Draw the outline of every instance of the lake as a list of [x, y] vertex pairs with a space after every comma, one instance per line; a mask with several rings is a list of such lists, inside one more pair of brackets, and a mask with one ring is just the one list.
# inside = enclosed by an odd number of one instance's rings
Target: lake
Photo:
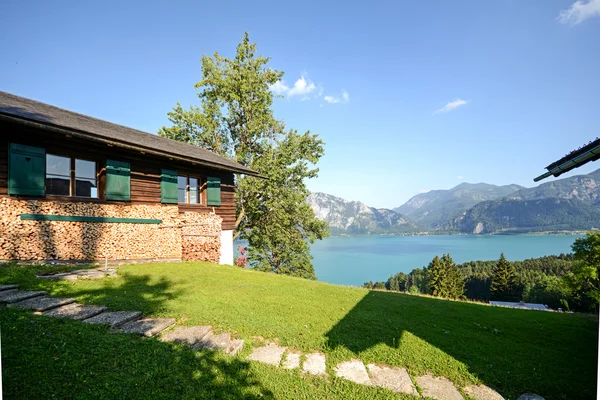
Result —
[[449, 253], [456, 263], [478, 260], [497, 260], [502, 252], [511, 261], [570, 252], [574, 240], [580, 236], [571, 235], [491, 236], [457, 235], [455, 236], [344, 236], [327, 238], [312, 245], [313, 262], [318, 280], [336, 284], [359, 286], [368, 281], [385, 281], [393, 274], [400, 272], [408, 273], [415, 268], [426, 266], [434, 256]]

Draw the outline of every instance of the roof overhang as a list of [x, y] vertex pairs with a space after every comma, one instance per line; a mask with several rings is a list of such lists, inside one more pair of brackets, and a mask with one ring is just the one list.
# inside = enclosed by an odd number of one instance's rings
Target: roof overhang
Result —
[[551, 176], [557, 177], [566, 172], [584, 165], [586, 163], [600, 159], [600, 139], [596, 139], [587, 145], [579, 149], [572, 152], [566, 156], [546, 167], [547, 172], [535, 178], [534, 181], [537, 182]]
[[228, 165], [223, 165], [216, 162], [209, 162], [164, 151], [160, 151], [146, 146], [128, 143], [112, 139], [110, 140], [88, 132], [73, 129], [59, 126], [53, 124], [25, 118], [8, 114], [0, 113], [0, 121], [5, 121], [21, 125], [35, 129], [40, 129], [55, 133], [62, 134], [68, 137], [76, 137], [84, 140], [88, 140], [116, 147], [169, 159], [181, 161], [195, 165], [211, 168], [224, 171], [264, 178], [266, 178], [250, 168], [241, 167], [241, 168]]

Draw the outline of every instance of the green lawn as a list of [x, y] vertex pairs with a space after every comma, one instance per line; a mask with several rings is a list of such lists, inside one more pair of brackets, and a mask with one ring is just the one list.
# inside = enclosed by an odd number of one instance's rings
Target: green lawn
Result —
[[[480, 382], [495, 388], [508, 399], [526, 391], [540, 394], [547, 399], [565, 399], [594, 398], [596, 393], [597, 343], [598, 324], [582, 315], [505, 309], [399, 294], [369, 291], [203, 263], [165, 263], [123, 266], [119, 270], [120, 278], [95, 281], [58, 282], [36, 280], [34, 274], [45, 267], [0, 267], [0, 283], [20, 283], [24, 288], [49, 290], [53, 295], [76, 297], [84, 303], [106, 305], [115, 310], [142, 310], [146, 315], [178, 317], [185, 325], [212, 325], [218, 330], [227, 330], [251, 343], [255, 336], [279, 340], [280, 344], [307, 352], [317, 350], [326, 352], [330, 370], [340, 361], [358, 357], [364, 361], [406, 367], [413, 377], [427, 372], [448, 377], [458, 386]], [[67, 363], [63, 366], [49, 357], [48, 337], [37, 331], [22, 335], [6, 335], [6, 326], [21, 328], [46, 324], [45, 332], [61, 336], [67, 348], [73, 345], [73, 338], [83, 339], [89, 332], [102, 346], [79, 345], [90, 359], [111, 358], [119, 371], [113, 374], [106, 372], [104, 363], [91, 371], [100, 383], [90, 383], [92, 392], [81, 391], [83, 397], [115, 397], [116, 393], [101, 395], [111, 375], [122, 374], [129, 390], [151, 378], [171, 388], [173, 378], [187, 387], [178, 390], [176, 397], [183, 397], [199, 389], [221, 391], [220, 383], [215, 388], [204, 378], [203, 364], [210, 371], [224, 369], [225, 377], [216, 376], [211, 380], [236, 387], [240, 377], [227, 375], [229, 369], [247, 371], [237, 397], [262, 395], [278, 398], [352, 398], [393, 396], [390, 392], [357, 386], [337, 379], [324, 380], [303, 378], [299, 375], [256, 364], [213, 355], [196, 358], [192, 352], [151, 340], [134, 341], [128, 335], [106, 334], [101, 329], [69, 321], [52, 321], [7, 310], [1, 313], [3, 359], [11, 345], [14, 351], [31, 346], [39, 349], [26, 359], [24, 350], [8, 360], [24, 369], [11, 371], [11, 362], [3, 362], [6, 389], [11, 382], [21, 388], [32, 362], [40, 362], [40, 368], [73, 379], [71, 383], [83, 390], [74, 373], [78, 370]], [[197, 361], [191, 365], [178, 361], [173, 368], [146, 371], [141, 365], [147, 363], [165, 365], [188, 356]], [[128, 349], [147, 345], [151, 355]], [[247, 378], [258, 383], [245, 385]], [[189, 376], [200, 377], [190, 382]]]

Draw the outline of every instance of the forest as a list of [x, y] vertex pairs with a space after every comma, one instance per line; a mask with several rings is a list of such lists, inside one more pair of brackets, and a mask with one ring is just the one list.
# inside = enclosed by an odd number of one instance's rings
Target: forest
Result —
[[581, 239], [577, 239], [572, 247], [574, 253], [548, 256], [517, 261], [508, 261], [502, 253], [496, 261], [471, 261], [456, 265], [449, 254], [434, 258], [427, 267], [413, 269], [409, 274], [401, 272], [392, 276], [385, 282], [366, 282], [363, 286], [370, 289], [374, 289], [432, 295], [439, 297], [487, 302], [491, 300], [523, 302], [544, 304], [555, 310], [591, 312], [597, 309], [599, 294], [600, 246], [600, 233], [594, 232]]

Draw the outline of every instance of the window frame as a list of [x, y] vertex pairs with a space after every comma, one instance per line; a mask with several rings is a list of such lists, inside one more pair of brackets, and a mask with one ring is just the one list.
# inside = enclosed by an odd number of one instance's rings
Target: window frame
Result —
[[[205, 205], [204, 194], [205, 182], [205, 178], [201, 176], [195, 175], [189, 175], [187, 174], [181, 175], [177, 174], [178, 188], [178, 203], [176, 204], [185, 205], [198, 206]], [[179, 202], [179, 191], [181, 190], [179, 186], [179, 178], [186, 178], [185, 195], [185, 202]], [[197, 197], [196, 202], [191, 202], [191, 192], [192, 192], [190, 183], [192, 179], [196, 179], [197, 183], [196, 196]]]
[[[99, 163], [97, 160], [82, 158], [56, 153], [50, 153], [46, 152], [45, 159], [45, 168], [44, 179], [47, 179], [48, 175], [55, 176], [61, 176], [66, 177], [65, 175], [49, 174], [47, 170], [47, 162], [48, 156], [52, 156], [65, 158], [69, 160], [69, 194], [58, 194], [48, 193], [46, 186], [45, 187], [45, 196], [76, 198], [81, 199], [100, 200], [100, 195], [99, 184], [100, 182], [98, 169]], [[88, 196], [80, 196], [76, 195], [76, 182], [77, 178], [76, 163], [77, 160], [81, 161], [94, 162], [95, 179], [96, 197]], [[93, 178], [80, 176], [81, 179], [89, 180]]]

